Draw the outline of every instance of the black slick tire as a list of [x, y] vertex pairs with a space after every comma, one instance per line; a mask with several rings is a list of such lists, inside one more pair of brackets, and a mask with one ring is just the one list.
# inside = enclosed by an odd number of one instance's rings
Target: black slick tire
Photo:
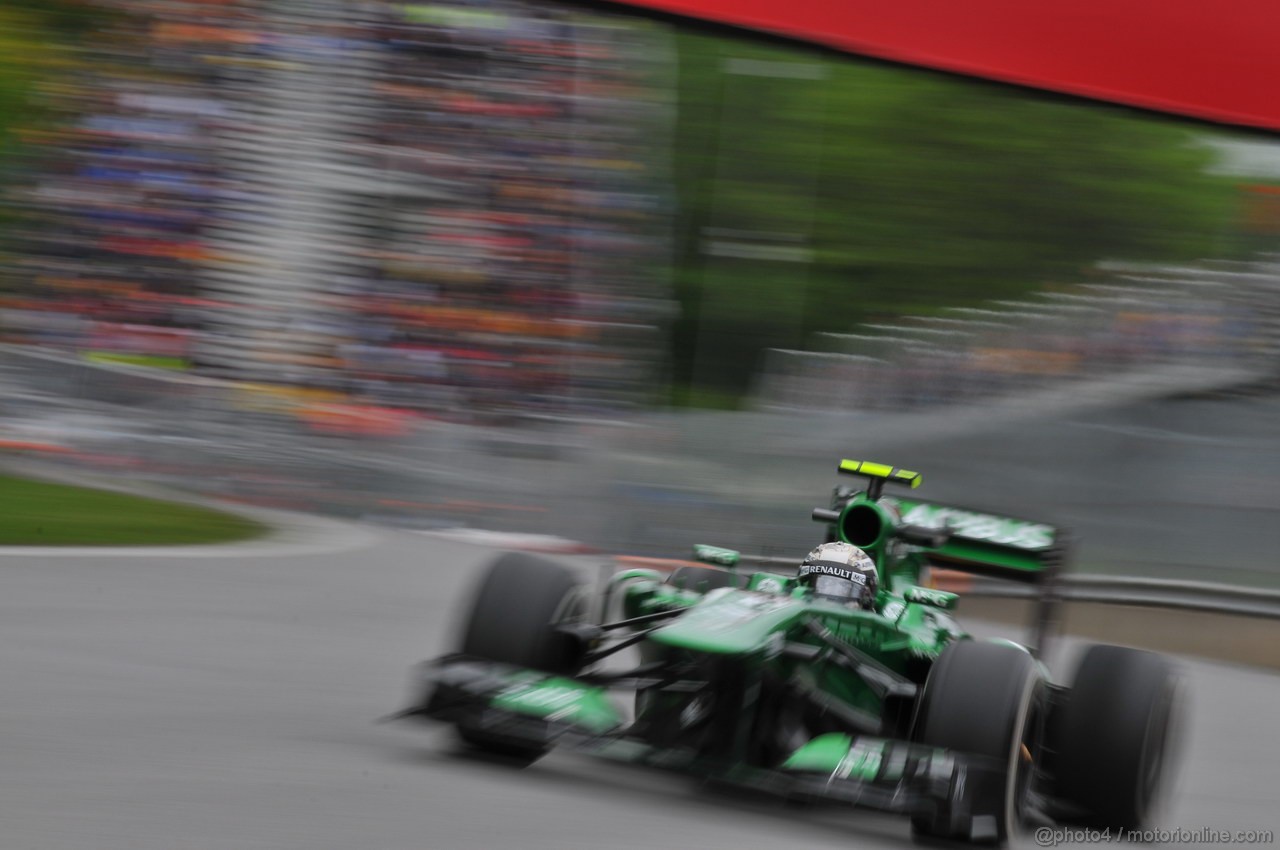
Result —
[[[482, 579], [461, 633], [460, 652], [467, 655], [551, 673], [570, 674], [576, 671], [577, 661], [572, 651], [573, 643], [555, 631], [555, 626], [573, 615], [579, 602], [579, 584], [572, 570], [558, 563], [523, 553], [507, 553], [496, 559]], [[549, 748], [495, 735], [467, 720], [457, 724], [459, 736], [474, 748], [507, 760], [530, 763], [545, 754]]]
[[913, 838], [929, 840], [974, 840], [1001, 845], [1018, 832], [1028, 788], [1040, 746], [1044, 712], [1045, 689], [1040, 669], [1029, 653], [1013, 645], [965, 640], [949, 646], [931, 668], [915, 720], [913, 737], [917, 742], [956, 752], [987, 757], [1003, 765], [1003, 770], [980, 791], [984, 799], [995, 802], [994, 825], [987, 816], [978, 835], [971, 832], [973, 824], [953, 822], [948, 812], [937, 818], [915, 817], [912, 821]]
[[1118, 646], [1094, 645], [1087, 650], [1078, 666], [1069, 696], [1054, 727], [1057, 796], [1076, 812], [1080, 824], [1099, 829], [1140, 830], [1150, 827], [1160, 808], [1176, 744], [1173, 722], [1178, 706], [1179, 677], [1170, 661], [1155, 653]]

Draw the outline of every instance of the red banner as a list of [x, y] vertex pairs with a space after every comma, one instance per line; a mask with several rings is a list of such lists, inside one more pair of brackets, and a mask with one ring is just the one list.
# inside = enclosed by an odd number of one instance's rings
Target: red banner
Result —
[[773, 33], [858, 54], [1221, 122], [1280, 131], [1280, 100], [1274, 88], [1280, 77], [1280, 3], [1275, 0], [1233, 0], [1227, 4], [1200, 0], [1066, 0], [1049, 4], [1020, 0], [658, 0], [623, 0], [623, 4]]

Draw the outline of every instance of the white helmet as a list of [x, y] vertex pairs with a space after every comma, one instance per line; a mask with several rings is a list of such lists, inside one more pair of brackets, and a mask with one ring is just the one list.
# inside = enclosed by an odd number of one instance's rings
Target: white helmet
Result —
[[872, 559], [861, 549], [848, 543], [834, 542], [823, 544], [812, 550], [800, 565], [798, 576], [801, 584], [812, 587], [816, 596], [842, 602], [858, 604], [867, 609], [874, 608], [878, 587], [878, 571]]

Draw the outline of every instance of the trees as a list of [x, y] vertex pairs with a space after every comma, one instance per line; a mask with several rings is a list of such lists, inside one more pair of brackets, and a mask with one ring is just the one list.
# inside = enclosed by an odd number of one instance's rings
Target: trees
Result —
[[49, 41], [41, 17], [17, 6], [0, 9], [0, 168], [4, 167], [12, 155], [20, 128], [29, 121], [33, 106], [34, 88], [49, 60]]
[[[0, 11], [0, 192], [9, 184], [11, 175], [22, 170], [20, 155], [25, 136], [49, 120], [48, 108], [40, 96], [40, 86], [51, 82], [73, 64], [69, 47], [81, 32], [103, 19], [105, 12], [74, 0], [6, 0]], [[11, 226], [11, 214], [0, 197], [0, 227]]]
[[676, 292], [683, 310], [673, 338], [676, 380], [742, 392], [766, 346], [799, 346], [812, 331], [847, 330], [858, 321], [891, 315], [926, 314], [944, 307], [1021, 294], [1046, 282], [1076, 279], [1100, 259], [1177, 260], [1216, 254], [1232, 202], [1231, 185], [1205, 171], [1213, 158], [1196, 129], [1157, 117], [984, 83], [782, 47], [729, 41], [700, 34], [680, 34], [680, 110], [676, 156], [678, 211]]
[[75, 0], [6, 0], [0, 11], [0, 168], [13, 153], [21, 131], [34, 125], [43, 115], [37, 92], [40, 83], [49, 81], [72, 62], [68, 50], [79, 36], [113, 16], [108, 10]]

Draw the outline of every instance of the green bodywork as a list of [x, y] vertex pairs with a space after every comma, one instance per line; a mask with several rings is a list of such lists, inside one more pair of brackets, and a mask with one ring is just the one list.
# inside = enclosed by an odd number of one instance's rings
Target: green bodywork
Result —
[[864, 736], [856, 738], [840, 733], [829, 733], [817, 737], [794, 752], [780, 767], [786, 771], [817, 774], [835, 779], [851, 779], [869, 781], [876, 778], [890, 782], [900, 780], [903, 762], [899, 760], [886, 760], [884, 755], [889, 745], [887, 740]]
[[1043, 555], [1058, 542], [1056, 529], [1043, 523], [1004, 517], [937, 504], [893, 497], [884, 497], [879, 501], [898, 515], [900, 523], [926, 528], [950, 529], [954, 536], [931, 554], [934, 560], [964, 564], [976, 564], [1035, 574], [1043, 569]]
[[782, 765], [783, 769], [828, 774], [833, 774], [850, 750], [854, 740], [852, 736], [841, 733], [829, 733], [815, 738], [792, 753]]
[[[642, 651], [646, 659], [723, 657], [749, 671], [767, 674], [864, 731], [880, 731], [884, 700], [873, 684], [834, 660], [831, 638], [860, 653], [897, 676], [921, 685], [933, 660], [954, 640], [967, 637], [939, 605], [913, 600], [890, 590], [881, 590], [876, 610], [868, 611], [819, 598], [790, 578], [767, 572], [756, 572], [745, 583], [754, 590], [721, 589], [704, 595], [675, 588], [658, 576], [631, 576], [622, 580], [623, 616], [633, 618], [678, 608], [687, 612], [650, 631]], [[907, 591], [924, 589], [904, 584]], [[825, 640], [817, 630], [826, 630]]]
[[922, 584], [929, 566], [941, 562], [1017, 576], [1040, 572], [1056, 542], [1054, 529], [1040, 524], [881, 495], [885, 483], [916, 487], [919, 474], [868, 462], [844, 461], [840, 471], [874, 479], [864, 492], [837, 490], [830, 509], [817, 509], [815, 518], [831, 524], [830, 538], [858, 544], [876, 563], [881, 581], [872, 610], [819, 597], [789, 573], [743, 569], [743, 558], [734, 550], [702, 545], [695, 548], [695, 558], [733, 572], [735, 581], [702, 582], [695, 588], [670, 583], [665, 572], [631, 568], [611, 575], [603, 594], [606, 621], [589, 647], [600, 646], [606, 632], [635, 647], [648, 683], [636, 684], [636, 721], [629, 725], [608, 694], [608, 684], [509, 668], [488, 706], [511, 715], [558, 723], [591, 735], [626, 734], [661, 752], [684, 752], [734, 765], [779, 766], [785, 770], [867, 778], [900, 767], [901, 758], [882, 759], [882, 751], [907, 739], [915, 703], [934, 661], [953, 642], [970, 638], [951, 617], [959, 597]]
[[[930, 663], [951, 641], [965, 636], [941, 607], [882, 591], [877, 611], [866, 611], [814, 597], [792, 579], [764, 571], [751, 574], [748, 585], [765, 586], [768, 591], [724, 589], [704, 594], [671, 586], [660, 573], [647, 570], [630, 570], [613, 577], [620, 590], [624, 615], [629, 619], [682, 608], [686, 612], [650, 630], [641, 649], [645, 657], [723, 658], [754, 672], [769, 670], [771, 674], [864, 728], [878, 728], [884, 700], [864, 678], [831, 661], [832, 647], [813, 630], [823, 628], [836, 640], [863, 653], [898, 676], [922, 683]], [[559, 721], [586, 732], [602, 734], [620, 727], [624, 720], [603, 687], [529, 671], [509, 673], [507, 686], [489, 703], [495, 708], [528, 717]], [[796, 655], [796, 646], [811, 648], [807, 654]]]
[[[830, 537], [860, 546], [877, 564], [881, 585], [872, 611], [817, 597], [790, 572], [749, 571], [737, 551], [706, 545], [695, 546], [695, 558], [739, 574], [733, 586], [710, 590], [672, 586], [662, 573], [633, 569], [614, 576], [607, 596], [620, 602], [618, 616], [645, 631], [639, 651], [645, 661], [739, 670], [748, 682], [775, 683], [843, 721], [844, 739], [820, 736], [792, 756], [796, 765], [810, 758], [826, 765], [834, 759], [856, 771], [858, 759], [876, 760], [874, 754], [854, 752], [873, 736], [901, 734], [905, 710], [895, 700], [911, 703], [934, 661], [953, 642], [970, 638], [951, 617], [959, 596], [923, 585], [931, 564], [975, 567], [1011, 578], [1040, 573], [1057, 541], [1051, 526], [882, 494], [885, 484], [913, 488], [920, 484], [920, 474], [882, 464], [845, 460], [839, 472], [871, 479], [864, 491], [837, 490], [830, 509], [814, 514], [831, 525]], [[752, 686], [744, 687], [742, 716], [751, 714]], [[665, 622], [651, 620], [662, 612], [683, 612]], [[848, 734], [858, 735], [852, 750]]]
[[[688, 592], [672, 592], [673, 588], [659, 581], [629, 583], [626, 592], [626, 615], [634, 617], [676, 607], [689, 607], [689, 612], [654, 630], [647, 639], [660, 646], [694, 652], [741, 656], [768, 652], [782, 638], [802, 640], [801, 636], [792, 634], [803, 622], [811, 620], [821, 624], [846, 643], [868, 652], [894, 667], [897, 656], [934, 658], [959, 633], [957, 625], [935, 605], [913, 602], [888, 592], [881, 592], [877, 611], [867, 611], [818, 598], [789, 580], [780, 593], [726, 590], [690, 599]], [[773, 573], [754, 573], [750, 580], [753, 585], [778, 579]]]
[[696, 544], [694, 548], [694, 558], [698, 561], [726, 567], [735, 567], [739, 563], [740, 553], [735, 550], [703, 544]]
[[623, 719], [604, 690], [563, 677], [547, 677], [539, 673], [521, 672], [510, 675], [509, 686], [494, 697], [491, 703], [493, 707], [526, 716], [562, 722], [591, 733], [603, 734], [619, 727]]

